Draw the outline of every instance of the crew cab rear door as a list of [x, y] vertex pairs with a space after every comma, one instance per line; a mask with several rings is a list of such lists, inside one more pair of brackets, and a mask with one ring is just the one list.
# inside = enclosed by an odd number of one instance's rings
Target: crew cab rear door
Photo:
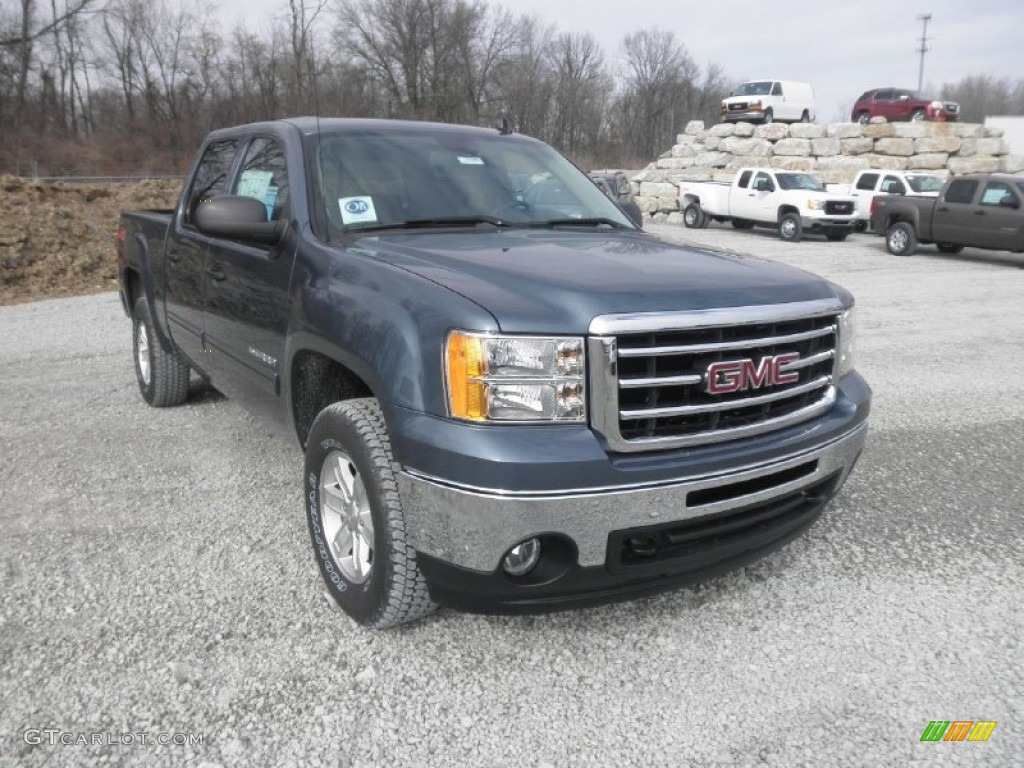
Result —
[[[287, 326], [288, 290], [294, 253], [283, 244], [267, 246], [220, 237], [211, 238], [206, 276], [206, 300], [204, 321], [208, 371], [215, 385], [232, 396], [244, 401], [262, 401], [279, 394]], [[289, 219], [291, 205], [288, 166], [282, 141], [270, 135], [254, 135], [245, 140], [241, 149], [242, 159], [226, 193], [256, 198], [266, 206], [269, 220]]]
[[974, 214], [978, 207], [974, 204], [980, 183], [977, 179], [963, 178], [951, 181], [941, 198], [935, 204], [932, 222], [931, 240], [935, 242], [958, 244], [969, 244], [977, 241], [979, 221], [983, 216]]
[[1022, 247], [1024, 227], [1021, 196], [1011, 183], [999, 180], [989, 180], [984, 183], [974, 215], [977, 222], [977, 235], [972, 244], [981, 247], [1004, 250], [1015, 250]]
[[201, 157], [173, 220], [164, 255], [165, 303], [168, 328], [175, 345], [202, 371], [206, 372], [207, 362], [203, 338], [203, 324], [205, 273], [210, 238], [198, 231], [192, 219], [200, 201], [224, 193], [236, 157], [237, 139], [212, 141], [202, 150]]

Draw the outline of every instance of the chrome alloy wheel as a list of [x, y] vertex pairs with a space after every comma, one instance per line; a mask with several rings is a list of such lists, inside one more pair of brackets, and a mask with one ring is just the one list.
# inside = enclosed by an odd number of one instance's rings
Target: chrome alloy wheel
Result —
[[374, 557], [374, 530], [371, 511], [365, 485], [354, 463], [348, 455], [338, 450], [332, 450], [323, 461], [320, 476], [320, 508], [323, 531], [333, 559], [345, 578], [355, 584], [364, 584], [370, 576]]
[[151, 375], [151, 366], [150, 353], [147, 329], [144, 322], [138, 321], [137, 324], [136, 345], [137, 361], [140, 376], [144, 385], [148, 387], [150, 383]]
[[890, 249], [895, 252], [900, 253], [906, 250], [908, 243], [908, 237], [906, 232], [901, 229], [895, 229], [888, 235]]
[[781, 224], [781, 233], [786, 239], [794, 237], [796, 233], [796, 223], [791, 219], [786, 219]]

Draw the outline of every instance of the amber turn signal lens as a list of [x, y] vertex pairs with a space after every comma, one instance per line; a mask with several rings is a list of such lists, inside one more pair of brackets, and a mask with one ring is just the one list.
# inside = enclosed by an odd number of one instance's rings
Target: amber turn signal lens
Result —
[[447, 370], [451, 415], [458, 418], [480, 421], [486, 419], [487, 409], [486, 384], [479, 380], [485, 375], [481, 339], [457, 332], [449, 334], [447, 345]]

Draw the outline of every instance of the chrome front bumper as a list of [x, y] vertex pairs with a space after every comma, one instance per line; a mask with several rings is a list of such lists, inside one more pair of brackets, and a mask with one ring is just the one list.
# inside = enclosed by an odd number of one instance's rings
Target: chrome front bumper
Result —
[[[827, 444], [777, 460], [708, 476], [682, 478], [666, 483], [566, 490], [558, 493], [532, 493], [458, 486], [405, 469], [398, 477], [410, 544], [417, 551], [457, 566], [481, 572], [493, 572], [509, 548], [528, 537], [544, 534], [559, 534], [573, 541], [578, 552], [578, 564], [584, 568], [605, 564], [609, 536], [613, 531], [692, 519], [767, 502], [815, 485], [832, 476], [841, 475], [837, 488], [844, 482], [864, 445], [868, 424], [863, 424]], [[753, 493], [743, 493], [749, 482], [806, 465], [809, 470], [796, 479], [765, 487]], [[693, 505], [687, 503], [691, 492], [720, 489], [716, 496], [725, 500]], [[731, 485], [738, 486], [735, 495], [728, 492]]]

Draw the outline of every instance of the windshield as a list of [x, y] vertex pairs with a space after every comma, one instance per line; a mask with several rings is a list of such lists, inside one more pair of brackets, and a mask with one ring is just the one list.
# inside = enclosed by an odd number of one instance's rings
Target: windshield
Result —
[[757, 81], [742, 84], [731, 93], [730, 96], [744, 96], [769, 95], [772, 87], [773, 81]]
[[906, 179], [912, 190], [917, 193], [937, 193], [941, 191], [943, 183], [939, 177], [931, 175], [911, 175], [907, 174]]
[[589, 178], [556, 151], [542, 143], [514, 135], [391, 127], [384, 129], [370, 127], [363, 130], [323, 135], [312, 147], [318, 154], [316, 187], [328, 219], [329, 237], [356, 231], [437, 226], [552, 226], [557, 225], [602, 226], [636, 229], [629, 219]]
[[823, 183], [811, 175], [802, 173], [777, 173], [777, 179], [780, 187], [784, 190], [804, 190], [825, 192], [826, 189]]

